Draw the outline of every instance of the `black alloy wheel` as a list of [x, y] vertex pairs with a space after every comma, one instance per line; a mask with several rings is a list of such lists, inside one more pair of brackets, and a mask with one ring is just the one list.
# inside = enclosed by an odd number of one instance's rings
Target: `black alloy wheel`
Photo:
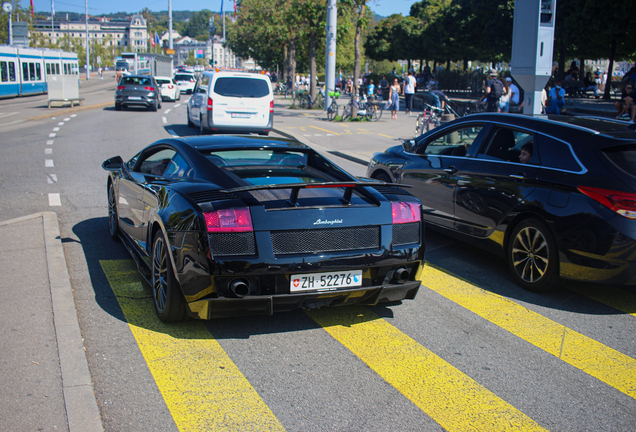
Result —
[[119, 241], [119, 232], [118, 217], [116, 200], [113, 186], [114, 185], [110, 184], [108, 192], [108, 207], [109, 229], [110, 235], [114, 240]]
[[558, 251], [555, 240], [546, 224], [537, 218], [529, 218], [519, 223], [512, 231], [508, 245], [507, 258], [512, 275], [516, 283], [525, 289], [535, 292], [545, 292], [555, 289], [559, 281], [559, 264]]
[[152, 257], [152, 286], [154, 303], [157, 315], [161, 321], [170, 323], [183, 321], [186, 317], [186, 312], [185, 301], [180, 290], [177, 283], [169, 256], [169, 247], [162, 232], [158, 231], [153, 242]]

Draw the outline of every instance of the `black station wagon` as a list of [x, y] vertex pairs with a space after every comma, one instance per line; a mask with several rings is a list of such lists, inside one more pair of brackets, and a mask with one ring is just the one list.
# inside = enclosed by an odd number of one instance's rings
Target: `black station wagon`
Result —
[[423, 203], [423, 219], [432, 227], [505, 257], [515, 281], [527, 290], [544, 291], [555, 288], [561, 278], [602, 283], [636, 285], [636, 132], [633, 124], [605, 119], [578, 117], [535, 117], [506, 114], [476, 114], [457, 119], [403, 144], [374, 155], [369, 163], [367, 175], [378, 180], [413, 185], [410, 191]]

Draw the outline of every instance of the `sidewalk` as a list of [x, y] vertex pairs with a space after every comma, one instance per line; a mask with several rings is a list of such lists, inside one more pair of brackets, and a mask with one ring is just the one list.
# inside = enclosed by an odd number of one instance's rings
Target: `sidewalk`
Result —
[[0, 253], [0, 321], [4, 330], [0, 335], [0, 362], [3, 368], [3, 381], [0, 396], [0, 416], [3, 420], [2, 430], [22, 431], [53, 430], [76, 432], [102, 432], [103, 428], [84, 351], [58, 225], [57, 214], [53, 212], [43, 212], [0, 223], [0, 244], [4, 245]]

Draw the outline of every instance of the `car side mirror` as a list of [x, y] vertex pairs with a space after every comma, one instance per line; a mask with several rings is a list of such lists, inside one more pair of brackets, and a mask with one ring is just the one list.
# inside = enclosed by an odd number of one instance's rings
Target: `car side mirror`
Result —
[[407, 140], [403, 142], [403, 147], [404, 151], [410, 153], [414, 153], [416, 146], [415, 140]]
[[123, 167], [123, 161], [121, 157], [119, 156], [115, 156], [103, 162], [102, 167], [104, 170], [111, 171], [117, 171], [122, 169]]

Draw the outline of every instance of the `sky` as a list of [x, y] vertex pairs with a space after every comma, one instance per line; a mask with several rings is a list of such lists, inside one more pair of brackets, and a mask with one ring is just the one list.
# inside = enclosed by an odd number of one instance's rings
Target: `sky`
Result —
[[[88, 15], [98, 15], [119, 12], [135, 13], [145, 8], [155, 11], [168, 10], [168, 0], [88, 0]], [[417, 0], [369, 0], [367, 4], [377, 15], [388, 16], [395, 13], [400, 13], [405, 16], [409, 15], [410, 7]], [[206, 9], [216, 12], [220, 11], [222, 0], [172, 0], [172, 11], [198, 11]], [[70, 12], [85, 13], [86, 0], [54, 0], [54, 7], [56, 14], [60, 12]], [[51, 0], [32, 0], [35, 11], [51, 12]], [[233, 0], [224, 0], [224, 9], [227, 13], [233, 11], [234, 5]], [[28, 8], [31, 0], [21, 0], [21, 5]]]

